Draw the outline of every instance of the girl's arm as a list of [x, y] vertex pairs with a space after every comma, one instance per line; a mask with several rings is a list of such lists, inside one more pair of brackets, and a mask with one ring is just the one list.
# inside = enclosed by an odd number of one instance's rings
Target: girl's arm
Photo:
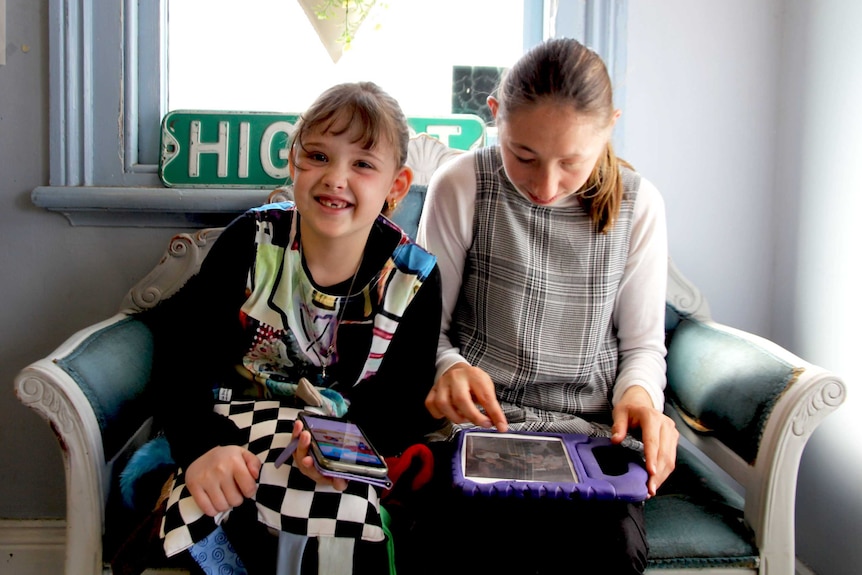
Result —
[[448, 334], [453, 312], [459, 296], [467, 251], [472, 244], [476, 189], [476, 176], [473, 154], [464, 154], [457, 157], [436, 171], [429, 184], [424, 208], [417, 232], [417, 242], [438, 257], [442, 286], [442, 310], [441, 327], [437, 349], [436, 380], [453, 365], [467, 361], [460, 355], [460, 351], [451, 341]]
[[[476, 174], [473, 154], [464, 154], [451, 161], [437, 171], [430, 182], [425, 206], [417, 235], [418, 241], [438, 257], [443, 285], [443, 311], [437, 351], [435, 386], [426, 399], [426, 406], [435, 416], [444, 417], [456, 423], [470, 422], [483, 427], [495, 426], [501, 431], [505, 431], [508, 424], [496, 397], [493, 382], [483, 370], [470, 366], [449, 335], [452, 315], [460, 294], [466, 256], [473, 240], [473, 223], [476, 193]], [[484, 412], [479, 410], [477, 405], [484, 407]]]
[[152, 309], [138, 314], [139, 318], [150, 327], [154, 335], [154, 369], [152, 375], [157, 416], [169, 441], [174, 459], [184, 468], [212, 447], [237, 443], [235, 425], [226, 418], [214, 413], [213, 384], [223, 380], [236, 354], [238, 311], [244, 300], [247, 274], [254, 255], [254, 222], [252, 218], [241, 216], [223, 231], [202, 264], [199, 272], [178, 292]]
[[613, 398], [613, 441], [620, 442], [633, 427], [639, 427], [644, 447], [645, 465], [649, 473], [648, 488], [650, 496], [654, 496], [660, 486], [674, 469], [679, 436], [673, 420], [663, 414], [666, 373], [664, 336], [667, 272], [667, 236], [663, 201], [657, 190], [647, 181], [642, 179], [635, 207], [635, 216], [632, 230], [629, 257], [621, 284], [614, 316], [618, 330], [620, 362]]
[[623, 278], [620, 284], [614, 315], [614, 320], [618, 330], [620, 362], [613, 397], [614, 406], [618, 403], [626, 391], [634, 386], [641, 386], [647, 391], [655, 408], [663, 410], [666, 379], [665, 348], [665, 316], [667, 273], [667, 235], [664, 202], [657, 189], [647, 180], [642, 178], [636, 202], [629, 254]]

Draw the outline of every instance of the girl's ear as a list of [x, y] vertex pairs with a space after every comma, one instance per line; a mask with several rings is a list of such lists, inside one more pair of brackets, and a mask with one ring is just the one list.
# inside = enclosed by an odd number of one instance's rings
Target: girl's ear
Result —
[[404, 165], [399, 171], [394, 180], [386, 199], [387, 203], [396, 203], [402, 200], [406, 195], [408, 193], [413, 180], [413, 173], [412, 169]]
[[493, 118], [495, 119], [499, 108], [499, 103], [497, 99], [493, 96], [488, 96], [486, 102], [491, 112]]

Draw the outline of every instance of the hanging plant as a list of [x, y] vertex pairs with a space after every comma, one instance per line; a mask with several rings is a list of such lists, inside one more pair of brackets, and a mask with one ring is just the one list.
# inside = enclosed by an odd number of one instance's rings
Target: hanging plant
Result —
[[317, 32], [318, 36], [334, 62], [338, 61], [344, 51], [350, 48], [358, 29], [374, 7], [378, 4], [378, 0], [298, 0], [309, 20]]
[[378, 0], [322, 0], [314, 9], [314, 13], [318, 19], [325, 20], [334, 19], [343, 21], [344, 27], [338, 39], [345, 49], [349, 49], [358, 29]]

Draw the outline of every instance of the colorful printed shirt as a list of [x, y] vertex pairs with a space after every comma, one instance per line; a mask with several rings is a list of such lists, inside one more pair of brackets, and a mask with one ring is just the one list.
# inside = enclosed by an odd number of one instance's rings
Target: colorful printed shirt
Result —
[[278, 397], [305, 376], [314, 385], [335, 390], [349, 402], [347, 417], [358, 423], [385, 455], [396, 454], [437, 426], [424, 407], [424, 398], [433, 383], [435, 350], [440, 318], [440, 284], [436, 260], [387, 219], [380, 216], [371, 231], [361, 265], [354, 279], [326, 288], [315, 285], [303, 264], [297, 230], [299, 216], [291, 202], [251, 209], [224, 230], [194, 278], [175, 295], [139, 317], [152, 328], [155, 338], [154, 378], [160, 392], [164, 426], [177, 462], [184, 466], [216, 445], [240, 443], [234, 424], [213, 413], [213, 389], [230, 389], [235, 397]]

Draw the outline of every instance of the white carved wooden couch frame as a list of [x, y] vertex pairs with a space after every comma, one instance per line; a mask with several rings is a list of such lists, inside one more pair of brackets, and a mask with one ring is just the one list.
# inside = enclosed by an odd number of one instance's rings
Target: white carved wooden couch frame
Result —
[[[803, 448], [817, 424], [844, 401], [845, 387], [841, 379], [762, 338], [711, 321], [708, 306], [696, 288], [669, 262], [668, 312], [669, 362], [668, 413], [674, 417], [684, 438], [701, 452], [690, 460], [704, 463], [707, 480], [695, 479], [694, 483], [720, 482], [726, 472], [745, 492], [739, 496], [731, 483], [730, 499], [738, 498], [726, 522], [739, 524], [752, 549], [734, 553], [736, 557], [709, 556], [720, 551], [699, 549], [711, 541], [698, 541], [699, 515], [673, 507], [681, 501], [695, 501], [698, 496], [686, 494], [687, 488], [647, 502], [648, 530], [652, 552], [649, 573], [754, 573], [786, 575], [794, 574], [794, 517], [796, 478]], [[112, 480], [126, 456], [152, 436], [152, 421], [148, 418], [127, 437], [118, 438], [122, 447], [106, 459], [104, 418], [67, 365], [70, 358], [85, 354], [92, 344], [139, 309], [151, 307], [177, 290], [199, 266], [221, 229], [213, 228], [175, 235], [157, 267], [128, 292], [117, 315], [75, 333], [47, 357], [28, 365], [14, 380], [18, 398], [41, 415], [53, 428], [62, 450], [66, 477], [67, 499], [65, 571], [67, 575], [101, 574], [106, 567], [102, 549], [106, 507]], [[788, 377], [769, 393], [753, 424], [747, 415], [734, 422], [734, 407], [718, 404], [737, 401], [733, 389], [761, 385], [763, 366], [744, 364], [752, 356], [787, 368]], [[408, 164], [414, 169], [416, 185], [426, 184], [435, 168], [457, 153], [424, 134], [412, 139]], [[122, 407], [135, 401], [135, 396], [113, 398]], [[719, 380], [712, 392], [702, 382], [714, 377]]]

